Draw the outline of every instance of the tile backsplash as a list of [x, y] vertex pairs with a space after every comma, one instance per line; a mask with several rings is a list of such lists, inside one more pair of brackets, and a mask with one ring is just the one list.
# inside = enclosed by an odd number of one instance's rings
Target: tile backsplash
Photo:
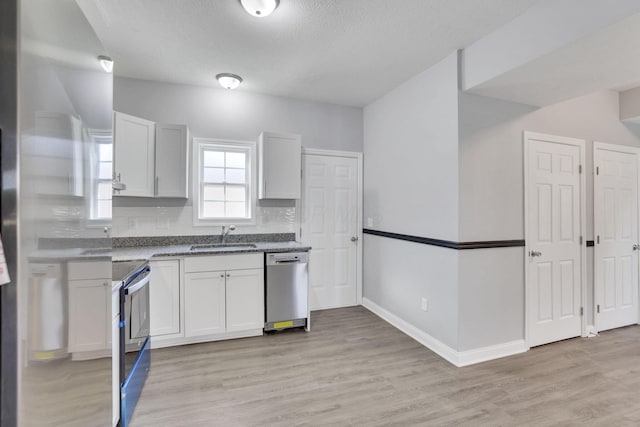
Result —
[[[204, 226], [193, 226], [193, 205], [180, 206], [113, 206], [113, 221], [112, 237], [170, 236], [193, 235], [211, 235], [220, 233], [220, 225]], [[269, 233], [296, 233], [297, 238], [299, 234], [300, 222], [297, 207], [291, 202], [286, 203], [273, 203], [269, 205], [257, 205], [255, 223], [251, 225], [236, 224], [236, 229], [232, 234]], [[229, 221], [226, 225], [234, 223]]]

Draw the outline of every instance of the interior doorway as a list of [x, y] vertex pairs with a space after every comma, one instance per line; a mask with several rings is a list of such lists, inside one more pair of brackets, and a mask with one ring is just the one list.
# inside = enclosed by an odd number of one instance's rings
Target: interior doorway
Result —
[[640, 239], [638, 227], [638, 157], [639, 148], [594, 142], [594, 313], [595, 325], [597, 332], [638, 323], [638, 256]]
[[585, 160], [585, 140], [526, 132], [524, 136], [525, 160], [525, 309], [526, 341], [530, 347], [582, 335], [585, 329], [584, 318], [586, 271], [585, 177], [582, 170]]
[[361, 304], [362, 298], [362, 276], [361, 272], [362, 258], [362, 154], [346, 152], [304, 149], [302, 167], [303, 171], [302, 198], [301, 240], [311, 246], [309, 268], [310, 309], [315, 310], [351, 306]]

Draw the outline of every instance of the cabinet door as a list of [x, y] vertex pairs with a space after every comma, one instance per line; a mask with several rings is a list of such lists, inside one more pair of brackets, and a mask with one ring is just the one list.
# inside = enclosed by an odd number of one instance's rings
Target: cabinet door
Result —
[[156, 197], [188, 198], [188, 128], [184, 125], [170, 125], [156, 124], [155, 170], [156, 176]]
[[259, 141], [259, 179], [258, 198], [263, 199], [299, 199], [301, 190], [301, 139], [300, 135], [267, 132], [263, 132], [260, 136]]
[[172, 334], [178, 334], [181, 332], [180, 323], [180, 275], [179, 260], [169, 260], [165, 261], [154, 261], [150, 262], [152, 274], [152, 279], [150, 283], [150, 335], [154, 337]]
[[109, 348], [111, 329], [111, 279], [89, 279], [87, 280], [74, 280], [69, 282], [69, 352], [76, 352], [104, 350]]
[[83, 196], [83, 163], [84, 159], [82, 135], [82, 124], [80, 120], [67, 114], [47, 111], [37, 111], [35, 115], [35, 128], [24, 135], [22, 153], [26, 173], [24, 182], [28, 185], [33, 185], [35, 193], [47, 195]]
[[121, 113], [114, 112], [114, 148], [115, 152], [114, 167], [115, 178], [126, 185], [126, 190], [119, 191], [116, 195], [123, 196], [154, 197], [155, 173], [154, 169], [155, 159], [155, 126], [154, 122]]
[[207, 335], [225, 332], [225, 276], [224, 272], [219, 271], [217, 272], [193, 273], [185, 274], [185, 311], [184, 315], [185, 319], [185, 335], [189, 337], [203, 335]]
[[226, 272], [226, 328], [228, 332], [246, 330], [260, 328], [264, 328], [264, 278], [262, 269], [252, 269], [248, 270], [235, 270]]

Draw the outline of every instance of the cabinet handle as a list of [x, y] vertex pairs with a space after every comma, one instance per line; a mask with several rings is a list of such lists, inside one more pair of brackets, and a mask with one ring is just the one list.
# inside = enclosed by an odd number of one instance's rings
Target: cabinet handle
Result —
[[155, 197], [156, 196], [158, 195], [159, 187], [159, 178], [157, 175], [155, 178], [154, 193]]
[[220, 274], [220, 278], [224, 278], [225, 277], [224, 274]]
[[228, 279], [230, 276], [230, 274], [227, 273], [226, 276]]
[[266, 179], [264, 179], [263, 182], [263, 197], [266, 197]]

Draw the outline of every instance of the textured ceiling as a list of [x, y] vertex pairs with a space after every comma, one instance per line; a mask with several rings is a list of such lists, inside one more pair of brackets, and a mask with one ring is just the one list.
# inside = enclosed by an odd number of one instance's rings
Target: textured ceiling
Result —
[[279, 8], [268, 18], [255, 18], [244, 12], [238, 0], [77, 0], [115, 62], [115, 75], [157, 81], [217, 87], [214, 75], [221, 72], [233, 72], [245, 78], [241, 90], [355, 106], [364, 106], [454, 51], [467, 45], [525, 11], [536, 0], [281, 0]]
[[471, 93], [537, 106], [545, 106], [600, 90], [607, 89], [622, 91], [637, 87], [640, 79], [640, 13], [635, 13], [551, 52], [540, 56], [469, 89]]

